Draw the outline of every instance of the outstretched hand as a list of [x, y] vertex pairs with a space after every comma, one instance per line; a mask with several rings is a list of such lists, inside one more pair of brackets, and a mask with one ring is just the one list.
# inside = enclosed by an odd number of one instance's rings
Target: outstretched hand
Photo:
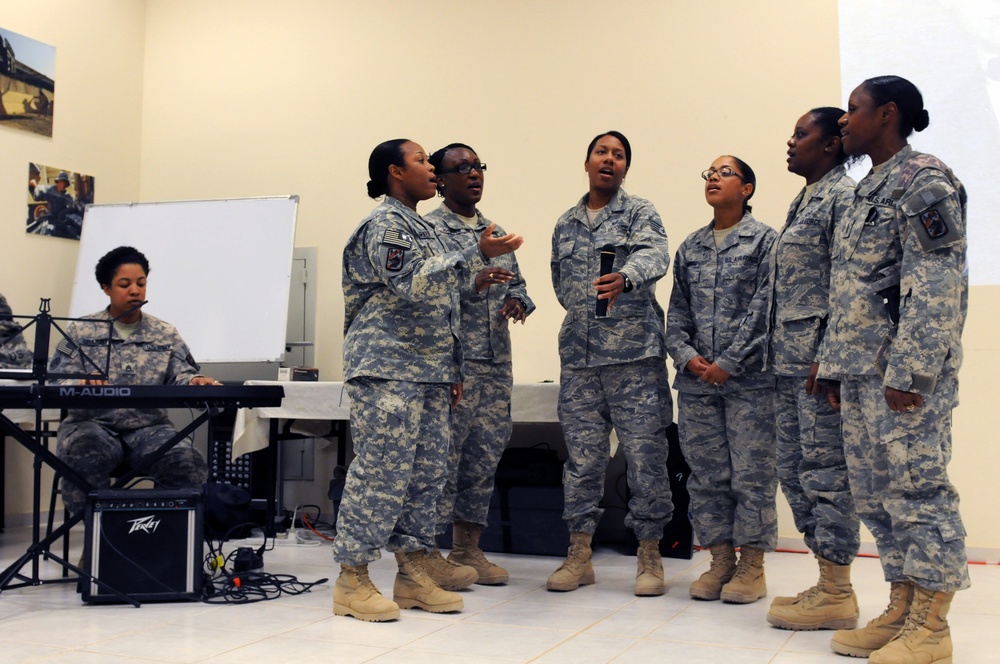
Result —
[[493, 233], [496, 228], [496, 223], [491, 223], [484, 231], [481, 236], [479, 242], [479, 248], [481, 252], [486, 258], [491, 259], [501, 255], [511, 253], [520, 247], [523, 242], [523, 237], [519, 235], [509, 233], [503, 236], [498, 237], [494, 237]]

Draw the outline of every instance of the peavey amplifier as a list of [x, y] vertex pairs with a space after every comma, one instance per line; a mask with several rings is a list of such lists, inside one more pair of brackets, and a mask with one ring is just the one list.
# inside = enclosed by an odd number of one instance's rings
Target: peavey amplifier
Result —
[[[203, 548], [203, 530], [202, 495], [199, 490], [130, 489], [126, 490], [96, 490], [89, 493], [86, 511], [86, 534], [83, 568], [108, 586], [136, 601], [177, 601], [201, 599]], [[83, 601], [90, 603], [109, 603], [122, 601], [119, 597], [84, 577], [81, 581]]]

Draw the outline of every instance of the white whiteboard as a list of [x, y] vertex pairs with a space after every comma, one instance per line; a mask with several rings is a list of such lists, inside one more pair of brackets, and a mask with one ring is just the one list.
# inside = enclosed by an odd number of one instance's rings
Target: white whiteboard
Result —
[[108, 251], [122, 245], [133, 246], [147, 256], [150, 266], [144, 311], [176, 326], [198, 362], [256, 362], [281, 360], [285, 351], [285, 337], [298, 196], [238, 199], [102, 205], [91, 205], [86, 208], [70, 308], [70, 317], [87, 315], [108, 307], [108, 300], [93, 274], [97, 261]]

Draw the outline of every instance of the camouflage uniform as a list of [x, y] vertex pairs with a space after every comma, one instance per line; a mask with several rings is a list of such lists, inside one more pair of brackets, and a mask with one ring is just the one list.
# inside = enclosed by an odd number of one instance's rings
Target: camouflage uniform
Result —
[[[610, 451], [609, 437], [612, 426], [617, 433], [628, 463], [627, 480], [632, 493], [625, 522], [640, 540], [661, 539], [664, 525], [671, 519], [673, 509], [666, 470], [667, 450], [666, 428], [673, 418], [665, 358], [663, 312], [655, 297], [654, 286], [669, 267], [668, 240], [659, 215], [650, 202], [619, 190], [590, 225], [586, 212], [587, 196], [560, 217], [553, 232], [551, 268], [553, 284], [558, 300], [567, 311], [559, 336], [561, 381], [558, 410], [569, 454], [564, 471], [564, 517], [570, 531], [593, 534], [604, 510], [599, 508]], [[627, 276], [634, 286], [630, 292], [620, 294], [605, 318], [596, 318], [594, 281], [599, 276], [600, 248], [612, 244], [616, 252], [613, 270]]]
[[431, 224], [394, 198], [387, 196], [350, 236], [343, 254], [343, 281], [345, 296], [344, 372], [351, 404], [351, 427], [357, 455], [349, 469], [333, 547], [334, 561], [353, 566], [367, 564], [379, 558], [382, 545], [394, 553], [434, 548], [435, 507], [444, 484], [450, 440], [450, 384], [461, 382], [462, 349], [459, 341], [460, 321], [459, 288], [487, 264], [477, 245], [449, 253]]
[[32, 367], [32, 354], [29, 350], [23, 336], [20, 332], [21, 326], [12, 318], [12, 311], [5, 297], [0, 293], [0, 368], [24, 369]]
[[[461, 339], [464, 357], [463, 400], [452, 413], [452, 437], [449, 455], [447, 480], [438, 505], [437, 533], [444, 533], [449, 525], [457, 521], [486, 525], [497, 465], [511, 434], [512, 426], [510, 410], [511, 389], [513, 383], [509, 321], [498, 313], [509, 299], [519, 299], [529, 315], [535, 308], [529, 297], [514, 254], [509, 254], [495, 258], [491, 265], [513, 271], [516, 276], [506, 284], [495, 284], [480, 293], [476, 293], [474, 276], [461, 286]], [[478, 244], [480, 235], [492, 223], [478, 212], [475, 226], [467, 224], [443, 204], [424, 218], [433, 225], [446, 250], [459, 251]], [[495, 232], [501, 236], [506, 233], [498, 226]]]
[[[82, 353], [102, 368], [106, 362], [109, 338], [112, 349], [107, 381], [113, 385], [187, 385], [198, 373], [199, 367], [183, 339], [172, 325], [144, 312], [128, 339], [122, 339], [115, 330], [109, 334], [110, 313], [106, 310], [84, 317], [95, 322], [71, 322], [67, 328], [68, 339], [61, 340], [50, 362], [49, 371], [90, 373], [90, 366], [82, 363]], [[58, 428], [57, 456], [97, 489], [109, 486], [109, 474], [122, 464], [134, 468], [175, 434], [166, 409], [121, 408], [117, 409], [71, 409]], [[207, 464], [188, 437], [178, 443], [147, 471], [164, 488], [200, 488], [207, 478]], [[86, 493], [65, 478], [61, 485], [63, 502], [71, 513], [78, 513], [86, 504]], [[63, 382], [76, 382], [75, 378]]]
[[[951, 455], [951, 411], [957, 404], [957, 376], [962, 357], [961, 336], [967, 309], [966, 238], [966, 194], [963, 186], [942, 162], [907, 146], [859, 183], [854, 203], [843, 219], [833, 247], [830, 324], [820, 351], [821, 375], [841, 380], [842, 419], [850, 482], [860, 517], [875, 537], [887, 582], [910, 581], [928, 590], [950, 592], [969, 586], [964, 540], [965, 532], [958, 509], [958, 496], [945, 471]], [[911, 412], [891, 412], [884, 398], [885, 387], [921, 394], [924, 405]], [[882, 296], [872, 291], [896, 280], [900, 284], [899, 325], [890, 325]]]
[[841, 565], [851, 564], [859, 549], [859, 523], [849, 485], [839, 415], [828, 403], [825, 394], [812, 395], [805, 392], [805, 381], [825, 330], [829, 306], [830, 252], [835, 226], [853, 200], [855, 183], [841, 167], [836, 167], [816, 182], [809, 200], [801, 210], [805, 189], [792, 201], [784, 228], [780, 232], [771, 255], [771, 279], [773, 292], [769, 324], [768, 368], [776, 374], [775, 419], [778, 479], [791, 508], [796, 525], [809, 549], [826, 560]]
[[[688, 482], [693, 520], [702, 547], [728, 542], [772, 551], [776, 543], [776, 474], [774, 445], [773, 376], [763, 372], [770, 287], [769, 254], [777, 233], [747, 213], [718, 249], [713, 236], [714, 222], [690, 235], [680, 247], [674, 262], [674, 283], [667, 319], [667, 347], [677, 369], [674, 386], [678, 391], [678, 425], [681, 448], [692, 470]], [[686, 369], [689, 360], [699, 356], [732, 374], [720, 387], [707, 384]]]

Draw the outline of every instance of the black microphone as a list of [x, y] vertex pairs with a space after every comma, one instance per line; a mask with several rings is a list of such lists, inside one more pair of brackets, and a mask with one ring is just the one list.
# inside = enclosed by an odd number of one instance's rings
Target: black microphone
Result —
[[[615, 246], [608, 244], [600, 248], [600, 276], [604, 276], [611, 273], [613, 268], [615, 256]], [[596, 317], [607, 317], [607, 312], [609, 301], [608, 299], [596, 299]]]
[[146, 300], [134, 306], [111, 318], [112, 321], [116, 321], [135, 312], [148, 303], [148, 300]]

